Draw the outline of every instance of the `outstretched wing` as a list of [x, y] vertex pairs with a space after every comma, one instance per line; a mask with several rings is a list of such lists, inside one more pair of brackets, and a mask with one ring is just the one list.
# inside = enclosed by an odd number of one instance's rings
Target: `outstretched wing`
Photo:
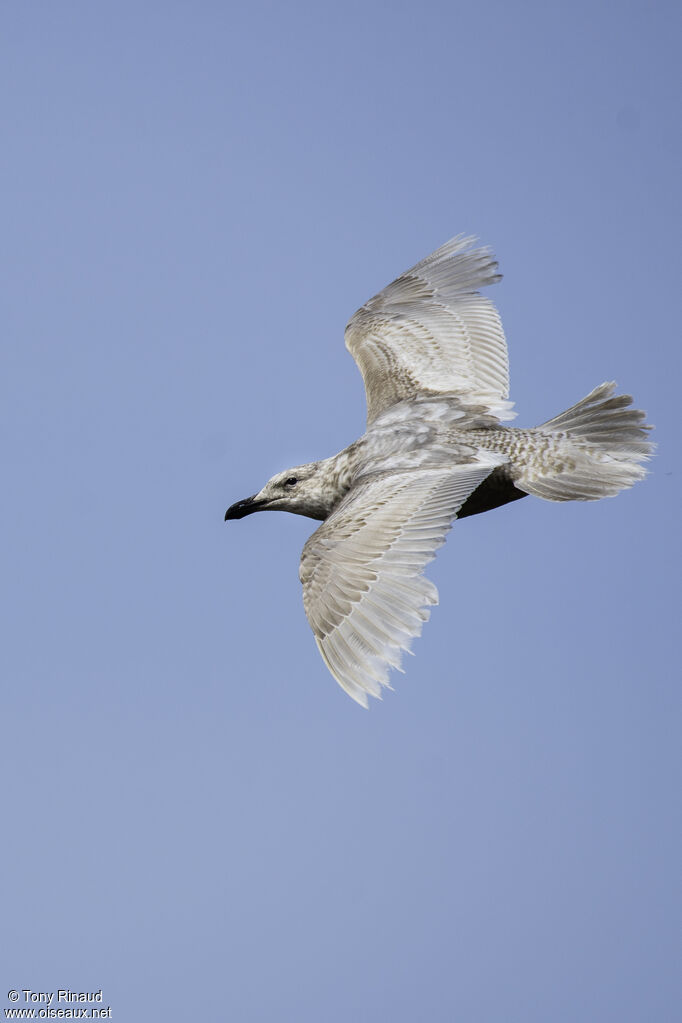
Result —
[[380, 697], [382, 686], [388, 686], [388, 669], [400, 669], [402, 651], [407, 651], [429, 616], [428, 607], [439, 602], [436, 587], [421, 575], [443, 542], [455, 515], [468, 496], [504, 458], [483, 451], [469, 464], [446, 468], [422, 469], [393, 474], [379, 474], [362, 479], [353, 487], [332, 514], [307, 541], [302, 554], [300, 569], [305, 611], [326, 664], [341, 686], [357, 701], [367, 707], [367, 694]]
[[500, 418], [510, 418], [508, 363], [506, 343], [501, 321], [493, 303], [479, 294], [477, 289], [498, 281], [497, 264], [488, 248], [471, 248], [474, 238], [457, 236], [403, 274], [358, 310], [346, 326], [345, 343], [361, 370], [365, 385], [369, 425], [384, 410], [399, 401], [423, 393], [456, 393], [465, 397], [469, 404], [483, 405]]

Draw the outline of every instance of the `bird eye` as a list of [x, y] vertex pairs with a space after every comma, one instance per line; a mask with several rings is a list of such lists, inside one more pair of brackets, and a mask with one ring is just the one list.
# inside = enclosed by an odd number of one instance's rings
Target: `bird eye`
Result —
[[298, 483], [298, 479], [296, 477], [292, 476], [285, 480], [284, 485], [284, 486], [288, 487], [292, 487], [296, 485]]

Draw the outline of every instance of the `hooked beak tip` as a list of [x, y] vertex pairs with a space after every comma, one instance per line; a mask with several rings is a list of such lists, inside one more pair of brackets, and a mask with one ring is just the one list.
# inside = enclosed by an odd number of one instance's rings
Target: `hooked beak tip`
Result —
[[242, 518], [260, 509], [265, 502], [255, 500], [256, 494], [246, 499], [237, 502], [229, 507], [225, 513], [224, 521], [234, 520]]

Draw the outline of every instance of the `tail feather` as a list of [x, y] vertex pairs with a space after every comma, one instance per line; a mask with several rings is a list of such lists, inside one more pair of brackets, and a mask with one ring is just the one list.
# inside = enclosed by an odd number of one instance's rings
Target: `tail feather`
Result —
[[617, 494], [645, 477], [647, 471], [643, 465], [652, 455], [654, 446], [647, 436], [652, 428], [644, 423], [645, 413], [629, 407], [634, 399], [628, 395], [613, 396], [615, 382], [608, 382], [599, 386], [574, 406], [531, 431], [545, 446], [543, 457], [529, 460], [520, 478], [514, 480], [516, 487], [528, 493], [553, 501], [594, 500]]

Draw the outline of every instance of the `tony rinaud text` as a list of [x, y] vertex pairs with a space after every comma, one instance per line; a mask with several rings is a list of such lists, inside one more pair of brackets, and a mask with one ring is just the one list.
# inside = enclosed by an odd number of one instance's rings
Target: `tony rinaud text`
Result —
[[76, 992], [69, 989], [59, 989], [55, 992], [44, 992], [34, 991], [30, 989], [22, 989], [25, 1002], [41, 1003], [47, 1005], [52, 1005], [55, 1000], [58, 1003], [88, 1002], [101, 1003], [103, 999], [102, 988], [95, 992]]

